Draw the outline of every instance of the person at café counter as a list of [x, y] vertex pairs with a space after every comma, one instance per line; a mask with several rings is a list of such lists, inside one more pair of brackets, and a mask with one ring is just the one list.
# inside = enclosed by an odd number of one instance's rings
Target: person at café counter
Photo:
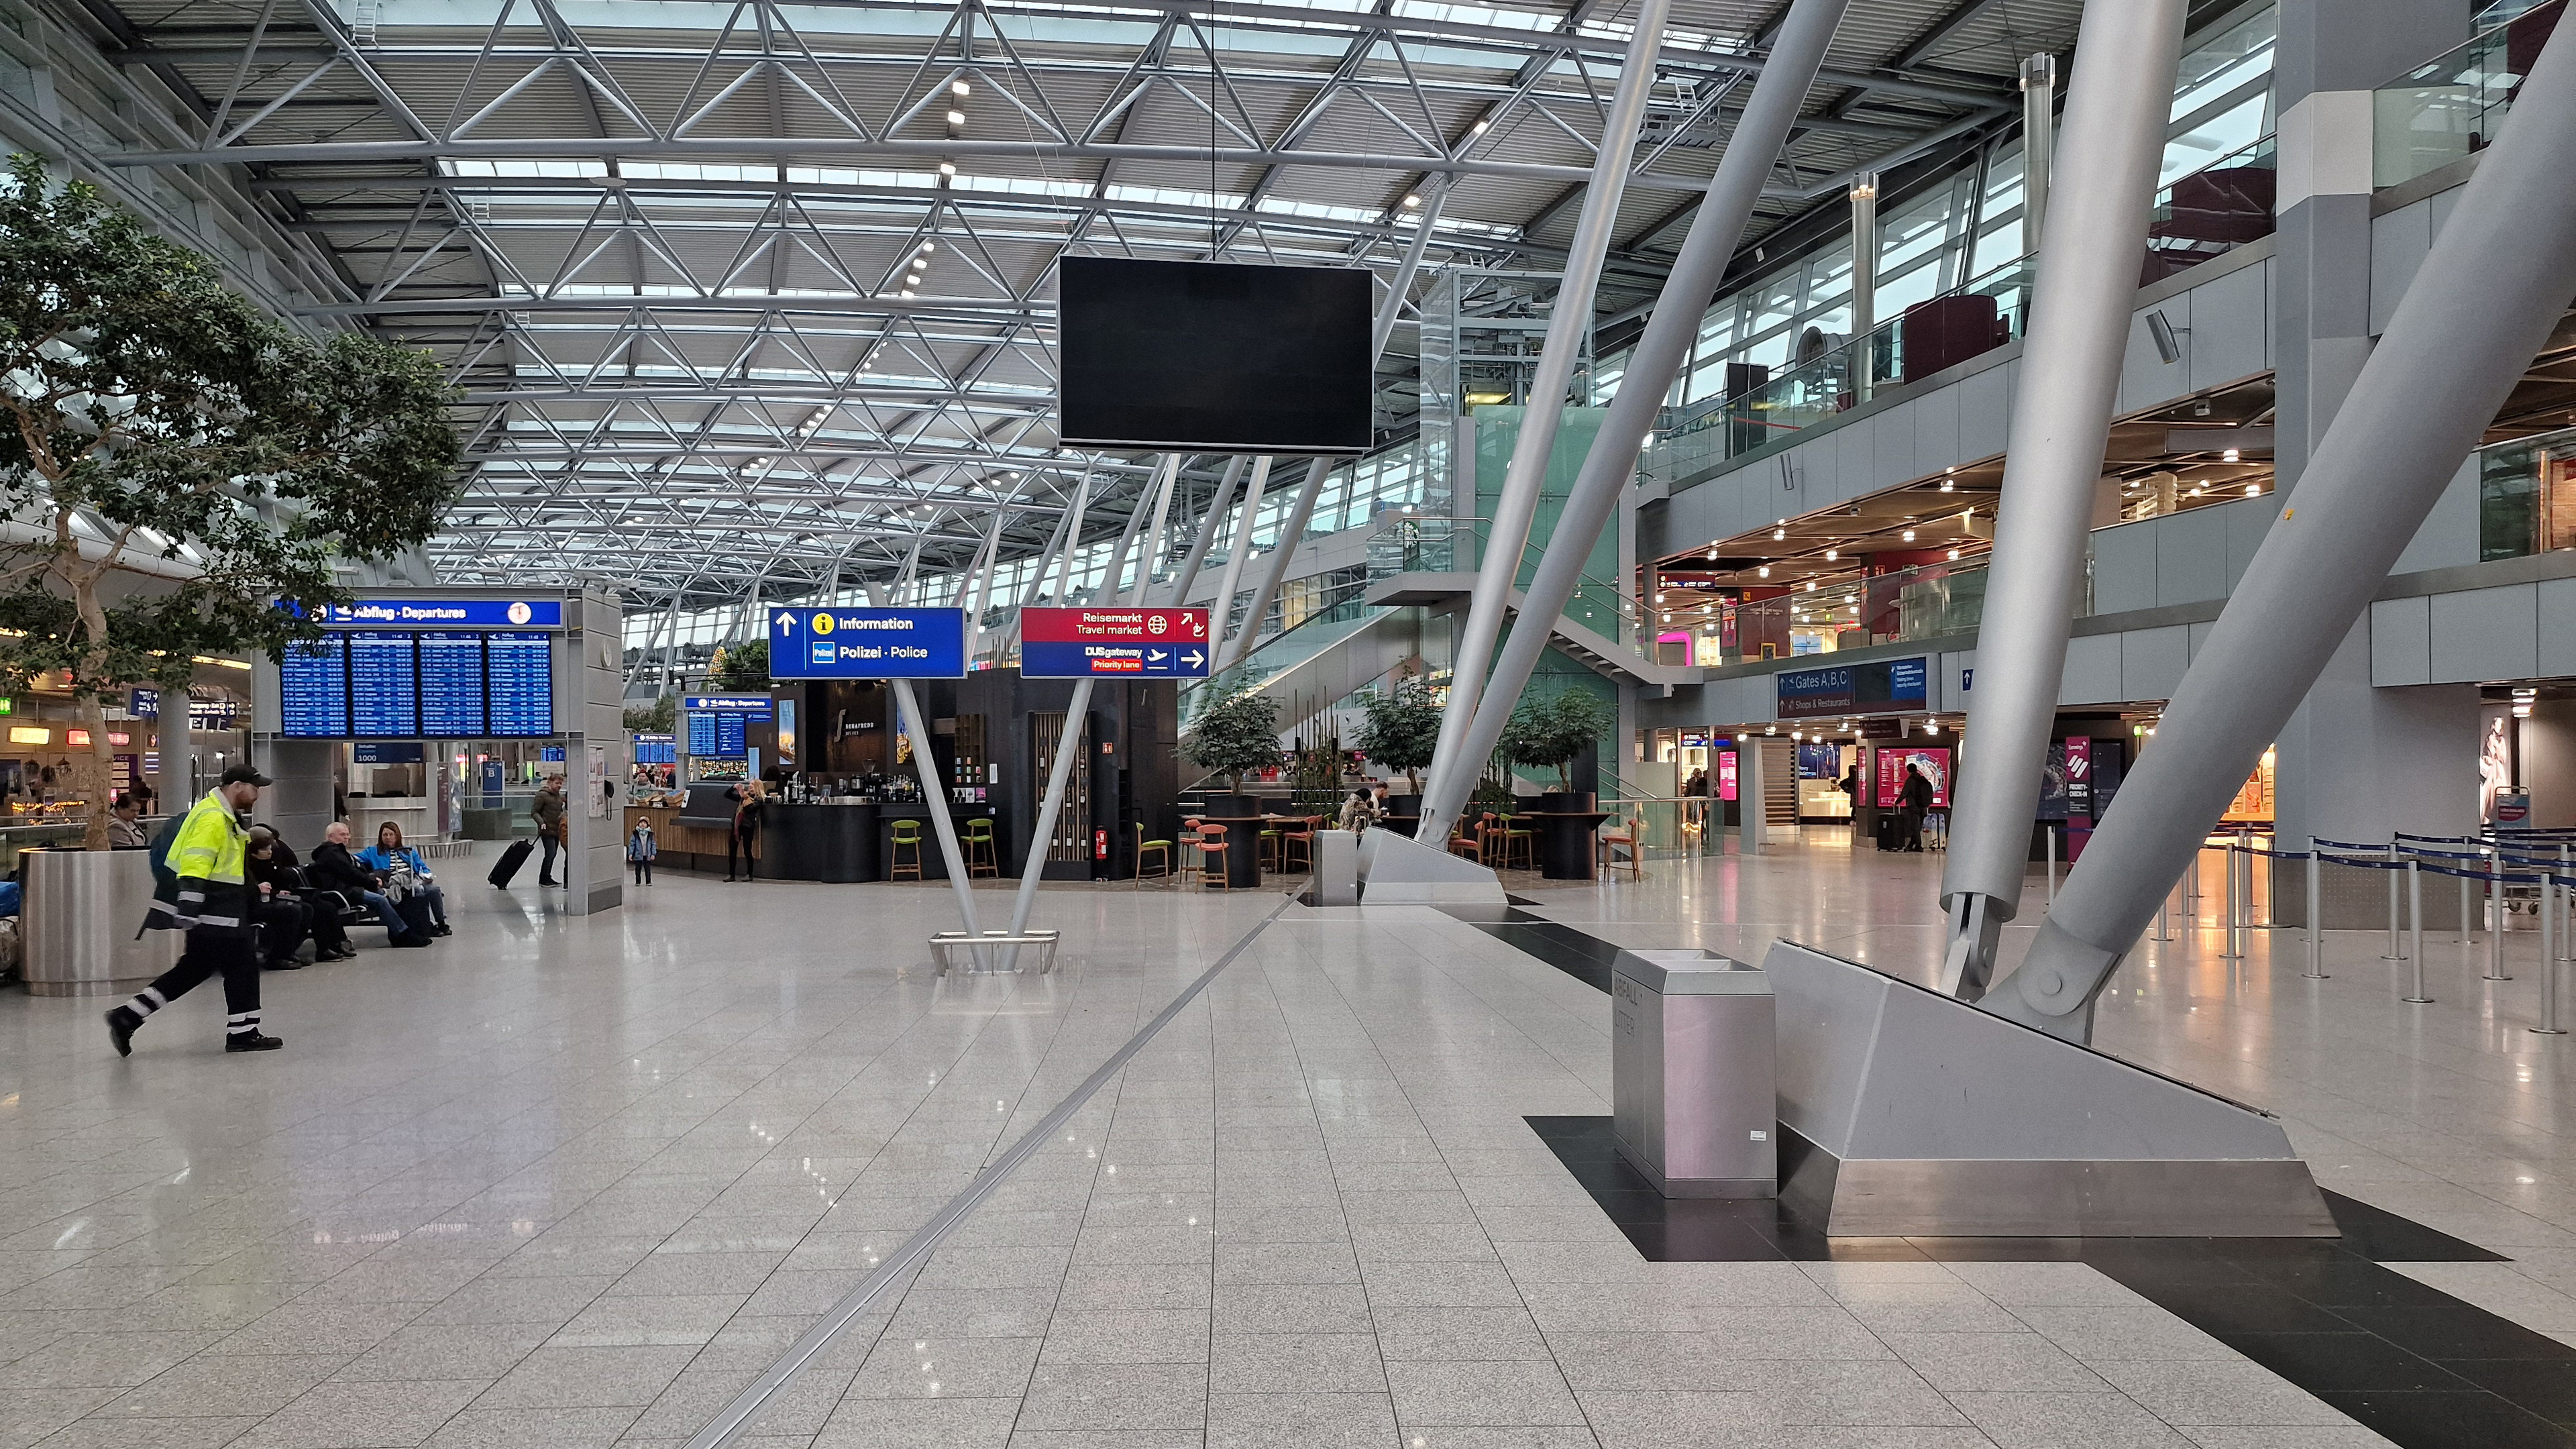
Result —
[[[756, 869], [756, 849], [766, 802], [762, 785], [756, 780], [745, 780], [725, 791], [725, 799], [734, 802], [734, 815], [727, 837], [728, 875], [724, 878], [726, 882], [753, 880]], [[737, 875], [737, 856], [741, 863]]]

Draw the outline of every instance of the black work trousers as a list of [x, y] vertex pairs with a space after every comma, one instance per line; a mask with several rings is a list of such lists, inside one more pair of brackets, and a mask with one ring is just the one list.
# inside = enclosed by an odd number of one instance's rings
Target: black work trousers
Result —
[[173, 968], [150, 986], [166, 1005], [219, 972], [223, 978], [228, 1015], [237, 1016], [261, 1011], [261, 969], [253, 933], [198, 928], [187, 931], [184, 955]]
[[756, 874], [756, 850], [758, 830], [746, 831], [735, 829], [728, 832], [728, 879], [736, 876], [738, 859], [740, 863], [739, 874], [747, 880]]

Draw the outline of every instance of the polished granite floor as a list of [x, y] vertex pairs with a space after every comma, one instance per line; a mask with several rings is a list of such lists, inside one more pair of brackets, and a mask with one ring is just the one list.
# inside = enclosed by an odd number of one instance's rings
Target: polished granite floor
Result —
[[[954, 922], [944, 888], [725, 884], [670, 875], [614, 915], [561, 918], [533, 884], [498, 893], [454, 861], [455, 938], [269, 978], [267, 1021], [285, 1052], [225, 1057], [216, 1000], [183, 1000], [115, 1058], [90, 1003], [0, 995], [0, 1446], [678, 1446], [1278, 902], [1277, 896], [1050, 889], [1040, 914], [1068, 939], [1057, 977], [932, 979], [920, 941]], [[744, 1444], [857, 1446], [1376, 1446], [2353, 1446], [2386, 1442], [2327, 1401], [2093, 1263], [1885, 1255], [1655, 1262], [1601, 1205], [1561, 1124], [1607, 1113], [1606, 999], [1579, 975], [1437, 911], [1289, 909], [778, 1399]], [[2328, 982], [2299, 981], [2293, 937], [2227, 963], [2206, 931], [2143, 957], [2102, 1019], [2104, 1047], [2282, 1112], [2325, 1183], [2357, 1202], [2481, 1251], [2374, 1268], [2552, 1341], [2576, 1342], [2576, 1160], [2559, 1128], [2576, 1088], [2568, 1039], [2528, 1035], [2535, 982], [2478, 983], [2475, 956], [2435, 939], [2432, 1007], [2407, 1006], [2380, 937], [2332, 938]], [[1830, 832], [1760, 859], [1656, 864], [1647, 882], [1529, 892], [1527, 914], [1590, 940], [1758, 951], [1779, 934], [1918, 974], [1937, 951], [1936, 858], [1857, 855]], [[2546, 1415], [2449, 1425], [2386, 1424], [2402, 1443], [2576, 1443]]]

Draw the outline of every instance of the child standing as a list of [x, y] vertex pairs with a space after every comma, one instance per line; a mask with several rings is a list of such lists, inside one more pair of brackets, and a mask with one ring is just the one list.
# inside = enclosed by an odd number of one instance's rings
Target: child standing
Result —
[[649, 820], [639, 820], [627, 840], [626, 857], [634, 869], [635, 883], [639, 885], [650, 885], [652, 878], [652, 865], [657, 853], [656, 840]]

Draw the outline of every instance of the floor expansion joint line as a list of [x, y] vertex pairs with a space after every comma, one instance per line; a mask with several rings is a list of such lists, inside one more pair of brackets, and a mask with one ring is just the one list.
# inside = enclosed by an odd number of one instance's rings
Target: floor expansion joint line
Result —
[[1295, 898], [1285, 897], [1269, 912], [1036, 1124], [861, 1281], [688, 1443], [685, 1449], [725, 1449], [747, 1432], [774, 1400], [866, 1310], [903, 1276], [921, 1265], [979, 1204], [992, 1194], [1223, 972], [1289, 907]]

